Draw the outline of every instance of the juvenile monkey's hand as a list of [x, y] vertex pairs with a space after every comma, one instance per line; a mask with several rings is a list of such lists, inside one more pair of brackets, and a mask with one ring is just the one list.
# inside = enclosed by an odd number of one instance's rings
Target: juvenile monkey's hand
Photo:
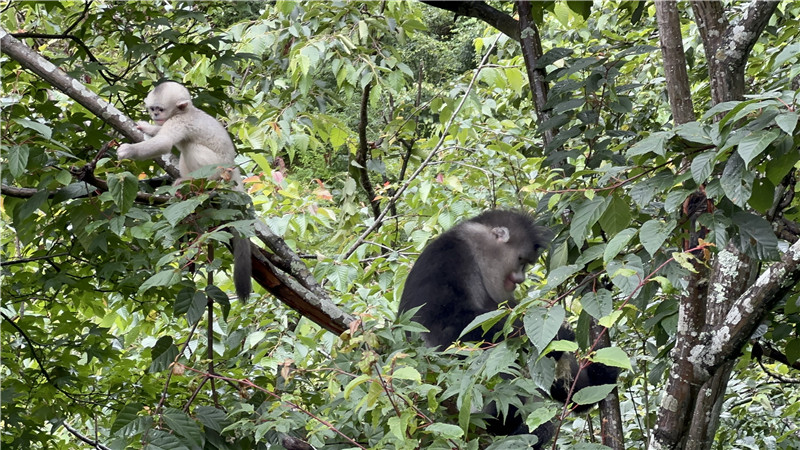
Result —
[[141, 131], [150, 136], [154, 136], [157, 134], [161, 127], [157, 125], [154, 125], [144, 121], [138, 121], [137, 124], [137, 128]]
[[118, 147], [117, 151], [118, 159], [122, 160], [123, 159], [133, 159], [134, 152], [132, 144], [124, 143]]

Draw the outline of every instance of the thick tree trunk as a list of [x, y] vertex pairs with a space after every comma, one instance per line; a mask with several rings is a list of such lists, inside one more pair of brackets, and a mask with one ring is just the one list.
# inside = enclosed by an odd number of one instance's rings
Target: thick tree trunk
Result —
[[[529, 1], [517, 1], [517, 7], [519, 15], [520, 43], [528, 77], [531, 92], [538, 120], [540, 123], [550, 119], [550, 110], [546, 108], [548, 88], [545, 69], [536, 67], [543, 54], [541, 39], [538, 28], [533, 19]], [[552, 142], [554, 137], [558, 130], [551, 128], [544, 131], [543, 135], [545, 146]]]
[[657, 0], [655, 3], [661, 49], [668, 96], [673, 116], [674, 125], [695, 121], [695, 115], [693, 109], [684, 49], [682, 43], [682, 39], [679, 14], [676, 0]]
[[[694, 264], [698, 272], [689, 277], [689, 285], [680, 301], [678, 331], [672, 355], [673, 364], [658, 414], [658, 421], [652, 437], [653, 448], [710, 449], [719, 423], [720, 410], [730, 374], [736, 358], [758, 322], [781, 295], [776, 290], [768, 294], [763, 284], [776, 275], [772, 267], [753, 285], [742, 280], [751, 280], [758, 272], [757, 264], [737, 250], [733, 244], [716, 254], [711, 270], [704, 264]], [[692, 9], [701, 35], [708, 63], [713, 105], [725, 101], [742, 99], [745, 92], [744, 71], [749, 53], [777, 6], [777, 2], [754, 0], [746, 10], [737, 24], [729, 25], [722, 2], [697, 0], [692, 2]], [[656, 7], [670, 99], [675, 123], [691, 119], [687, 110], [675, 110], [688, 107], [683, 101], [688, 95], [688, 85], [681, 86], [679, 62], [675, 61], [679, 36], [677, 10], [673, 1], [656, 1]], [[783, 264], [796, 270], [800, 247], [795, 243], [783, 258]], [[776, 280], [771, 289], [780, 289], [782, 282]]]

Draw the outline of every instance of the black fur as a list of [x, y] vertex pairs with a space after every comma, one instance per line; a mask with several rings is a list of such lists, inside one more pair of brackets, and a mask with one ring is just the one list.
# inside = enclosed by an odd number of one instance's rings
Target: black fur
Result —
[[[463, 329], [479, 315], [496, 310], [500, 302], [492, 297], [480, 277], [479, 257], [475, 253], [475, 243], [471, 244], [470, 223], [477, 223], [491, 227], [506, 227], [509, 232], [509, 239], [505, 246], [497, 244], [496, 252], [519, 251], [524, 263], [533, 263], [552, 238], [552, 233], [545, 228], [536, 226], [529, 215], [511, 211], [491, 210], [459, 224], [430, 243], [417, 260], [407, 278], [399, 307], [400, 313], [422, 305], [413, 318], [430, 331], [423, 337], [429, 346], [443, 349], [457, 340]], [[497, 418], [487, 420], [487, 431], [495, 435], [528, 434], [528, 428], [512, 406], [504, 420], [498, 417], [493, 404], [485, 411]], [[615, 383], [619, 370], [594, 362], [578, 374], [575, 392], [587, 386]], [[486, 332], [478, 328], [464, 335], [461, 341], [494, 341], [503, 326], [499, 323]], [[571, 387], [571, 380], [559, 379], [552, 384], [551, 394], [556, 400], [564, 402]], [[551, 422], [541, 426], [531, 433], [537, 436], [539, 443], [535, 448], [541, 448], [554, 436], [555, 424]], [[556, 359], [571, 358], [568, 362], [573, 378], [577, 372], [578, 364], [573, 354], [553, 352], [550, 356]], [[575, 341], [574, 332], [565, 326], [559, 331], [557, 339]], [[594, 405], [581, 405], [575, 411], [585, 411]], [[489, 258], [503, 259], [501, 254], [490, 254]]]
[[[535, 226], [531, 217], [525, 214], [511, 211], [491, 210], [458, 225], [438, 237], [427, 246], [414, 265], [406, 281], [399, 307], [400, 313], [424, 304], [413, 319], [432, 331], [425, 337], [428, 345], [442, 349], [457, 340], [462, 330], [477, 316], [497, 309], [497, 304], [486, 291], [478, 295], [471, 293], [469, 283], [481, 283], [475, 280], [479, 269], [476, 263], [476, 257], [463, 232], [464, 223], [472, 222], [494, 227], [507, 227], [511, 232], [509, 247], [527, 245], [530, 264], [546, 246], [551, 234], [546, 228]], [[476, 329], [465, 335], [462, 341], [479, 341], [485, 338], [481, 329]], [[501, 327], [497, 326], [485, 334], [489, 341]]]

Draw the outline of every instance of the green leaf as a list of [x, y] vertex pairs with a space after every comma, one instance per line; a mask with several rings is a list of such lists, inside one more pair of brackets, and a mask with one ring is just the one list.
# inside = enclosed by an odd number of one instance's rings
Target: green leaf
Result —
[[697, 184], [705, 183], [712, 172], [716, 155], [716, 151], [708, 151], [699, 154], [692, 160], [691, 169], [692, 177]]
[[795, 135], [794, 131], [797, 127], [798, 119], [798, 113], [793, 111], [782, 113], [775, 117], [775, 121], [781, 130], [785, 133], [789, 135]]
[[[444, 439], [455, 439], [459, 438], [464, 435], [463, 429], [457, 425], [441, 423], [433, 423], [425, 428], [426, 432], [431, 433], [440, 437]], [[401, 436], [401, 438], [405, 438], [405, 436]]]
[[602, 261], [607, 262], [616, 256], [627, 246], [630, 241], [636, 234], [637, 230], [633, 228], [628, 228], [621, 231], [610, 240], [605, 249]]
[[667, 222], [663, 222], [655, 219], [651, 219], [642, 225], [640, 232], [640, 240], [645, 249], [653, 257], [661, 248], [676, 226], [676, 221], [673, 219]]
[[721, 186], [726, 196], [736, 205], [745, 208], [752, 193], [752, 188], [754, 177], [754, 172], [746, 170], [746, 166], [742, 158], [735, 152], [728, 160], [720, 180]]
[[617, 367], [628, 370], [632, 370], [630, 359], [626, 353], [621, 349], [617, 347], [608, 347], [597, 350], [592, 357], [591, 360], [596, 363], [601, 363], [607, 366]]
[[541, 354], [556, 335], [564, 320], [565, 316], [565, 309], [560, 305], [556, 305], [550, 308], [538, 307], [530, 308], [525, 314], [523, 318], [523, 323], [526, 335], [530, 341]]
[[503, 341], [492, 348], [486, 351], [486, 355], [485, 364], [483, 369], [483, 373], [486, 378], [491, 378], [501, 373], [512, 374], [518, 370], [516, 363], [516, 352], [511, 349], [506, 341]]
[[152, 362], [149, 369], [150, 373], [160, 372], [170, 367], [177, 357], [179, 353], [178, 348], [174, 345], [172, 337], [168, 336], [161, 336], [151, 350], [151, 356]]
[[107, 180], [109, 191], [115, 204], [119, 207], [122, 214], [126, 214], [130, 209], [134, 202], [138, 193], [138, 181], [136, 177], [129, 172], [124, 172], [116, 174], [110, 174]]
[[133, 402], [125, 405], [117, 414], [111, 427], [112, 435], [127, 425], [138, 418], [138, 414], [143, 408], [143, 404], [137, 402]]
[[31, 129], [36, 132], [42, 136], [46, 139], [51, 140], [52, 138], [52, 128], [44, 124], [32, 120], [19, 118], [15, 118], [13, 121], [25, 128]]
[[16, 213], [15, 221], [21, 222], [29, 217], [45, 203], [49, 196], [49, 192], [46, 190], [40, 190], [32, 196], [20, 206], [17, 208]]
[[584, 310], [590, 315], [598, 320], [611, 314], [613, 307], [612, 293], [606, 289], [598, 289], [597, 292], [588, 292], [581, 297], [581, 304]]
[[173, 317], [179, 317], [187, 312], [193, 300], [194, 295], [196, 291], [194, 287], [186, 287], [179, 292], [173, 304]]
[[227, 320], [228, 315], [230, 311], [231, 306], [230, 301], [228, 295], [224, 292], [218, 287], [214, 285], [210, 285], [205, 288], [205, 292], [207, 296], [211, 298], [215, 303], [219, 304], [222, 310], [223, 314], [223, 319]]
[[192, 297], [192, 301], [186, 314], [186, 319], [189, 324], [195, 324], [202, 316], [206, 309], [208, 302], [206, 295], [203, 291], [196, 291]]
[[391, 375], [393, 379], [400, 379], [409, 380], [421, 383], [421, 374], [414, 367], [405, 366], [397, 369], [398, 370], [393, 371]]
[[678, 136], [687, 141], [697, 144], [704, 145], [709, 145], [713, 143], [708, 133], [708, 125], [707, 125], [694, 121], [679, 125], [676, 130]]
[[753, 133], [743, 139], [738, 145], [738, 153], [742, 158], [746, 166], [754, 159], [758, 156], [774, 141], [780, 136], [780, 132], [777, 130], [771, 130], [769, 131], [761, 130]]
[[195, 197], [193, 197], [168, 206], [162, 213], [173, 228], [182, 220], [186, 217], [191, 214], [204, 202], [207, 197], [206, 195]]
[[607, 199], [603, 197], [595, 197], [594, 199], [585, 201], [576, 208], [573, 220], [570, 227], [570, 234], [577, 247], [581, 247], [585, 239], [590, 233], [591, 228], [599, 219], [605, 211], [608, 204]]
[[222, 433], [223, 429], [230, 425], [230, 420], [228, 420], [227, 414], [223, 411], [212, 406], [201, 405], [195, 408], [194, 411], [194, 415], [200, 423], [202, 423], [205, 428], [214, 430], [219, 433]]
[[616, 388], [616, 384], [605, 384], [607, 385], [590, 386], [583, 388], [572, 396], [572, 402], [581, 405], [590, 405], [599, 402], [605, 398]]
[[777, 258], [778, 254], [778, 242], [774, 232], [769, 222], [762, 217], [746, 212], [741, 211], [733, 214], [732, 221], [739, 230], [740, 244], [740, 249], [745, 253], [753, 257], [763, 260], [769, 260]]
[[605, 232], [610, 235], [615, 235], [629, 226], [632, 221], [632, 209], [629, 201], [625, 201], [615, 194], [610, 199], [608, 207], [599, 220], [600, 225]]
[[562, 266], [555, 269], [551, 270], [547, 277], [547, 281], [546, 286], [549, 289], [553, 289], [559, 286], [577, 272], [581, 270], [582, 265], [569, 265], [567, 266]]
[[5, 154], [8, 159], [8, 169], [13, 178], [17, 178], [25, 172], [30, 154], [30, 148], [26, 145], [11, 145], [5, 153]]
[[631, 157], [641, 155], [650, 152], [654, 153], [660, 156], [665, 156], [666, 152], [666, 145], [671, 138], [675, 136], [675, 131], [660, 131], [654, 133], [630, 147], [626, 153], [627, 157]]
[[785, 353], [787, 357], [789, 364], [793, 364], [800, 359], [800, 339], [792, 339], [787, 342], [785, 349]]
[[203, 448], [205, 441], [202, 430], [198, 423], [187, 414], [181, 410], [174, 408], [166, 408], [162, 416], [168, 427], [173, 431], [185, 439], [184, 443], [188, 443], [190, 448]]
[[[459, 339], [466, 334], [480, 326], [485, 330], [487, 330], [496, 324], [502, 319], [508, 315], [508, 310], [502, 309], [496, 310], [484, 313], [474, 318], [464, 329], [459, 336]], [[494, 336], [486, 336], [487, 339], [491, 340]]]
[[140, 286], [138, 291], [140, 294], [153, 287], [166, 286], [171, 286], [180, 282], [181, 276], [180, 270], [172, 269], [161, 271], [153, 275], [149, 278]]
[[543, 408], [538, 408], [528, 415], [525, 421], [530, 430], [535, 430], [541, 425], [550, 422], [561, 410], [554, 407], [541, 407]]

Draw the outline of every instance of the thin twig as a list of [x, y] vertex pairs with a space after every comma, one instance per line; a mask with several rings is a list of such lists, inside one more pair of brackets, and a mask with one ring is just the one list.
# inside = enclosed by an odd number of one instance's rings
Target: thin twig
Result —
[[375, 220], [346, 252], [343, 259], [349, 258], [370, 234], [378, 228], [394, 203], [398, 200], [411, 183], [430, 163], [439, 152], [443, 145], [448, 135], [448, 130], [450, 129], [469, 95], [489, 57], [492, 53], [501, 34], [498, 34], [497, 38], [487, 50], [484, 56], [476, 70], [461, 100], [443, 129], [439, 140], [427, 157], [411, 175], [407, 181], [399, 187], [396, 193], [390, 199], [386, 207]]

